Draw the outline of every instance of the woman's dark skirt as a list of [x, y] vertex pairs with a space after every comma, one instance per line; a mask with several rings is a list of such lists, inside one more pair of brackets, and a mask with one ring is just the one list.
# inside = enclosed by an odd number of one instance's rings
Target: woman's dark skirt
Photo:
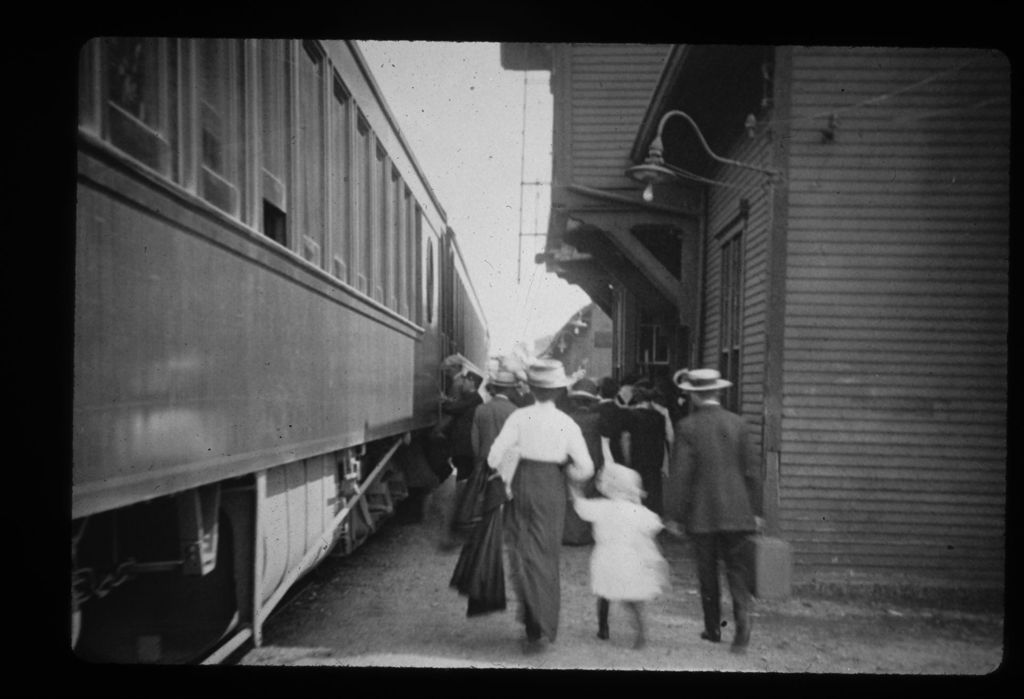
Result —
[[535, 627], [552, 641], [556, 639], [560, 606], [559, 560], [565, 517], [567, 492], [563, 470], [558, 464], [521, 459], [512, 482], [512, 500], [505, 505], [505, 531], [511, 581], [519, 602], [518, 619], [529, 627]]

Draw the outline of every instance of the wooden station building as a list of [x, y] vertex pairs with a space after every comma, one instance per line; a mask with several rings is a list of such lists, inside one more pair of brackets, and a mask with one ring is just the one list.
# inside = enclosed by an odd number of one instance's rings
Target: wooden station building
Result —
[[684, 367], [717, 367], [734, 385], [725, 400], [753, 426], [763, 457], [768, 528], [793, 544], [797, 579], [1003, 586], [1005, 564], [1010, 162], [1010, 71], [1008, 59], [998, 51], [974, 48], [612, 44], [502, 44], [504, 69], [550, 71], [554, 110], [551, 211], [543, 264], [571, 283], [579, 285], [613, 321], [612, 362], [618, 376], [638, 370], [652, 377]]

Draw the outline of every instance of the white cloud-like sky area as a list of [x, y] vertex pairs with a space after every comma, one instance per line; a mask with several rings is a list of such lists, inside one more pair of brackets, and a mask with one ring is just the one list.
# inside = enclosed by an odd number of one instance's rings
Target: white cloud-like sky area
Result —
[[[492, 353], [508, 352], [517, 341], [532, 349], [535, 339], [552, 333], [590, 300], [586, 294], [534, 264], [534, 254], [541, 251], [547, 227], [550, 192], [548, 185], [520, 187], [521, 182], [550, 182], [552, 110], [548, 71], [518, 72], [501, 68], [498, 43], [399, 41], [363, 41], [357, 42], [416, 159], [447, 213], [448, 222], [455, 232], [490, 329]], [[517, 266], [520, 230], [523, 234], [521, 266]]]

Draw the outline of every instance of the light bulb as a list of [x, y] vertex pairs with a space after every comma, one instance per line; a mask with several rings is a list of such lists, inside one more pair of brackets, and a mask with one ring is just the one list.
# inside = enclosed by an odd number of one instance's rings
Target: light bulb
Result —
[[651, 202], [654, 198], [653, 183], [648, 183], [643, 192], [642, 197], [645, 202]]

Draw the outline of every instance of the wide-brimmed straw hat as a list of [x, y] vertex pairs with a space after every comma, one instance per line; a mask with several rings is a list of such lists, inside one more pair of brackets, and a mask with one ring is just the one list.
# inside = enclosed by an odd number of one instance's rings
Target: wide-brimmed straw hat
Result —
[[612, 462], [607, 462], [603, 466], [597, 478], [596, 486], [598, 491], [610, 499], [638, 502], [646, 495], [642, 487], [642, 478], [638, 472], [623, 465]]
[[[679, 388], [684, 391], [695, 392], [717, 390], [726, 388], [732, 386], [732, 382], [722, 379], [720, 374], [717, 370], [711, 369], [695, 369], [688, 372], [685, 379], [681, 380], [678, 384]], [[679, 377], [679, 372], [677, 372], [677, 377]]]
[[572, 385], [568, 393], [568, 397], [587, 399], [596, 401], [600, 399], [597, 393], [597, 385], [590, 379], [582, 378]]
[[468, 374], [472, 375], [482, 380], [485, 374], [478, 366], [460, 353], [456, 353], [445, 357], [442, 361], [442, 367], [446, 370], [454, 370], [456, 376], [464, 376]]
[[531, 363], [527, 368], [527, 382], [530, 386], [538, 388], [562, 388], [569, 384], [561, 361], [548, 359], [539, 359]]

